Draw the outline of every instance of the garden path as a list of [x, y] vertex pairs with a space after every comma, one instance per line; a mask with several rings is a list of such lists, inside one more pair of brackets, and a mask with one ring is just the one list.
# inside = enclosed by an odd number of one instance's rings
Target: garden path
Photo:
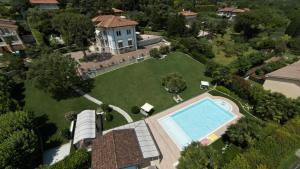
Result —
[[[117, 112], [123, 116], [127, 121], [129, 123], [133, 122], [133, 120], [127, 112], [122, 109], [118, 107], [113, 105], [109, 105], [109, 107], [110, 107]], [[85, 93], [79, 89], [75, 89], [75, 91], [82, 95], [83, 97], [92, 102], [98, 105], [104, 104], [103, 103], [103, 102], [95, 98], [90, 95]]]

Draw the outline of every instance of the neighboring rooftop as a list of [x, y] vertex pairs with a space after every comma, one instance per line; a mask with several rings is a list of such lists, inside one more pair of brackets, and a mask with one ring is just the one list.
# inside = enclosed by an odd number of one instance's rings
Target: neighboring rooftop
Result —
[[143, 157], [139, 147], [136, 135], [134, 129], [125, 129], [121, 130], [114, 130], [98, 138], [93, 141], [92, 150], [92, 169], [118, 169], [138, 165], [143, 161]]
[[0, 19], [0, 27], [4, 27], [17, 28], [16, 21], [14, 20], [4, 19]]
[[58, 4], [60, 3], [56, 0], [30, 0], [30, 3], [33, 4]]
[[91, 138], [91, 139], [96, 137], [96, 117], [95, 110], [85, 110], [83, 111], [77, 115], [77, 119], [76, 124], [74, 137], [73, 142], [73, 144], [76, 144], [82, 140]]
[[251, 10], [247, 8], [241, 9], [233, 7], [227, 7], [217, 10], [220, 12], [228, 12], [239, 13], [243, 13], [248, 11]]
[[266, 75], [266, 77], [283, 78], [281, 79], [295, 80], [300, 81], [300, 60], [298, 60], [298, 61], [292, 64], [277, 70]]
[[189, 10], [188, 11], [184, 10], [179, 13], [180, 14], [184, 16], [195, 16], [198, 14]]
[[123, 16], [107, 15], [101, 15], [92, 19], [92, 20], [96, 25], [97, 27], [112, 28], [117, 27], [134, 26], [138, 24], [138, 22], [128, 19]]

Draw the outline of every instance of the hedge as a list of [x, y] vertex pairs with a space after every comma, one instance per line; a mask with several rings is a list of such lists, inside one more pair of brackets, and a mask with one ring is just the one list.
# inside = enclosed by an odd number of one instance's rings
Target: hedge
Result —
[[91, 164], [90, 158], [90, 154], [84, 149], [80, 149], [72, 153], [64, 159], [61, 161], [53, 165], [48, 167], [47, 169], [89, 169]]

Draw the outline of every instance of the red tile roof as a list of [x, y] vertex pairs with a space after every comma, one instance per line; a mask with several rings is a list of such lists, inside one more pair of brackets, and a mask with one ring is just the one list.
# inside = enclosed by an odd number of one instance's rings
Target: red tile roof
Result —
[[96, 25], [98, 27], [112, 28], [117, 27], [134, 26], [138, 24], [138, 22], [125, 18], [121, 17], [123, 16], [106, 15], [101, 15], [92, 19], [92, 20]]
[[60, 3], [56, 0], [30, 0], [30, 3], [33, 4], [58, 4]]
[[190, 11], [186, 11], [184, 10], [179, 13], [180, 14], [184, 16], [196, 16], [197, 14], [197, 13]]
[[137, 137], [135, 133], [134, 129], [125, 129], [121, 130], [115, 130], [108, 133], [94, 140], [92, 146], [92, 169], [118, 169], [136, 165], [141, 164], [143, 160], [143, 156], [138, 144]]

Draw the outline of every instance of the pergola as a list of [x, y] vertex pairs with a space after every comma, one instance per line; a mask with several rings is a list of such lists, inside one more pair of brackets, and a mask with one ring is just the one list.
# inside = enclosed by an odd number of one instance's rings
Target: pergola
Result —
[[202, 89], [206, 88], [206, 90], [209, 86], [209, 82], [205, 81], [201, 81], [200, 88]]
[[154, 107], [155, 106], [150, 105], [152, 104], [146, 103], [141, 107], [141, 113], [147, 116], [148, 116], [148, 113], [152, 111]]

